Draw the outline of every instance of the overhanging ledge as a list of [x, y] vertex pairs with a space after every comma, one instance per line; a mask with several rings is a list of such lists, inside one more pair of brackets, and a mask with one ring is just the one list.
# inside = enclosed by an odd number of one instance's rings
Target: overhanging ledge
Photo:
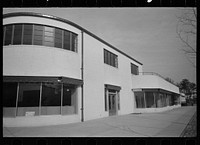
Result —
[[122, 89], [120, 88], [122, 87], [113, 85], [107, 84], [105, 84], [105, 87], [108, 89], [117, 90], [115, 91], [120, 91]]
[[3, 82], [43, 82], [56, 83], [60, 82], [61, 83], [65, 83], [77, 85], [82, 85], [83, 83], [83, 81], [79, 79], [69, 78], [70, 77], [56, 76], [3, 76]]

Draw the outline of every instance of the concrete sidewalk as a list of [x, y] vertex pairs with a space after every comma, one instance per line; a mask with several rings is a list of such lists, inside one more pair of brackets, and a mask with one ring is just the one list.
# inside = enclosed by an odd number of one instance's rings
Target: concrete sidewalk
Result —
[[3, 137], [179, 137], [186, 126], [196, 111], [196, 106], [186, 106], [159, 113], [132, 114], [117, 116], [113, 116], [84, 122], [62, 125], [49, 126], [39, 127], [3, 127]]

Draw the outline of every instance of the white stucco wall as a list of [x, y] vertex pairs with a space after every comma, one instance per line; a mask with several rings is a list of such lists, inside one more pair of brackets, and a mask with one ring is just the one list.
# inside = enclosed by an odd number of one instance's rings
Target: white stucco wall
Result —
[[[104, 85], [107, 84], [119, 86], [123, 89], [120, 90], [120, 110], [118, 111], [118, 115], [123, 114], [128, 114], [133, 112], [134, 106], [133, 94], [131, 90], [132, 89], [131, 68], [130, 64], [131, 62], [139, 66], [139, 71], [142, 71], [142, 66], [120, 53], [112, 48], [109, 47], [98, 40], [84, 33], [84, 104], [85, 120], [88, 120], [108, 116], [108, 111], [105, 111], [104, 89]], [[104, 63], [104, 49], [106, 49], [114, 54], [118, 55], [118, 68], [113, 67]]]
[[81, 79], [80, 72], [80, 57], [78, 53], [72, 52], [62, 49], [50, 47], [43, 46], [27, 45], [12, 45], [8, 46], [4, 46], [3, 49], [3, 75], [18, 76], [64, 76], [74, 78]]
[[87, 34], [84, 33], [84, 81], [84, 120], [88, 120], [102, 117], [106, 116], [104, 110], [104, 87], [103, 82], [104, 84], [103, 77], [104, 72], [103, 65], [104, 67], [103, 58], [103, 52], [102, 50], [103, 44]]
[[141, 88], [146, 89], [151, 88], [149, 89], [153, 88], [162, 89], [172, 92], [179, 94], [179, 88], [176, 86], [168, 82], [162, 78], [158, 76], [154, 75], [138, 75], [136, 76], [132, 76], [133, 89]]

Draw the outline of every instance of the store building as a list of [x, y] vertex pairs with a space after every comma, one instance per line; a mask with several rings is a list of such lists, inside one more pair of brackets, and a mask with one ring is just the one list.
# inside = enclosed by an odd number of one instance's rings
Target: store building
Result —
[[136, 112], [144, 112], [161, 111], [166, 108], [179, 105], [178, 97], [179, 93], [179, 88], [156, 75], [146, 75], [142, 74], [142, 63], [136, 60], [113, 46], [95, 35], [76, 24], [67, 20], [49, 15], [33, 13], [19, 12], [17, 13], [9, 13], [3, 15], [3, 126], [34, 126], [58, 124], [63, 124], [83, 121], [116, 115], [130, 114]]

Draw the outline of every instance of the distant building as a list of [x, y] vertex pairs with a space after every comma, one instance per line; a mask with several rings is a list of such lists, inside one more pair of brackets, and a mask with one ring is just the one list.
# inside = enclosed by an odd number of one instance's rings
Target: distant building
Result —
[[136, 60], [95, 35], [85, 29], [74, 23], [64, 19], [48, 15], [33, 13], [19, 12], [21, 13], [11, 13], [3, 15], [3, 126], [35, 126], [57, 124], [63, 124], [83, 121], [115, 115], [127, 114], [141, 112], [151, 112], [167, 110], [180, 104], [178, 87], [168, 82], [161, 77], [152, 73], [142, 73], [142, 63]]

